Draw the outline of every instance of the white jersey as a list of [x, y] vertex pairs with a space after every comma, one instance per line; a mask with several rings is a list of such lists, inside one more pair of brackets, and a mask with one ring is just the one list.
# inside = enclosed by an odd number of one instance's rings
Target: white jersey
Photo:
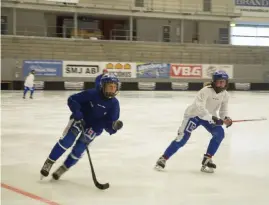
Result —
[[224, 119], [227, 115], [228, 117], [228, 104], [229, 96], [227, 91], [226, 90], [217, 94], [214, 89], [210, 86], [206, 86], [200, 90], [197, 95], [193, 103], [189, 106], [187, 108], [185, 112], [185, 117], [188, 118], [192, 117], [196, 117], [196, 116], [211, 123], [213, 123], [212, 118], [212, 116], [221, 117], [219, 118]]
[[31, 73], [26, 77], [25, 81], [24, 86], [32, 88], [34, 85], [34, 78], [35, 78], [33, 74]]

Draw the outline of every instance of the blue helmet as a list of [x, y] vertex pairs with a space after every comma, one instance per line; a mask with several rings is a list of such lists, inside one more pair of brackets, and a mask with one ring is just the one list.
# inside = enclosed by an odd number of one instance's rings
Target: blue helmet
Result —
[[[101, 79], [100, 84], [100, 91], [103, 93], [104, 97], [108, 98], [112, 98], [116, 96], [119, 92], [119, 82], [118, 78], [114, 75], [108, 74], [104, 74]], [[111, 84], [111, 83], [116, 85], [116, 89], [115, 92], [110, 92], [106, 90], [106, 86], [107, 84]]]
[[228, 74], [224, 71], [217, 71], [213, 73], [212, 78], [213, 82], [217, 80], [222, 80], [220, 79], [229, 80], [229, 78]]
[[[217, 71], [213, 73], [212, 78], [212, 85], [213, 89], [217, 92], [216, 93], [222, 92], [222, 91], [227, 89], [228, 87], [228, 82], [229, 78], [228, 74], [224, 71]], [[215, 83], [216, 83], [217, 80], [226, 80], [226, 84], [225, 87], [217, 87]]]

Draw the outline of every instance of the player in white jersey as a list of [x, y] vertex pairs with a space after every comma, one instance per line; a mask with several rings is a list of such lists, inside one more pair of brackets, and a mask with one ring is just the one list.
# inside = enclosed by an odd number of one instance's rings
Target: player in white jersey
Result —
[[[228, 104], [229, 96], [226, 90], [228, 85], [228, 81], [229, 77], [224, 71], [218, 71], [213, 74], [212, 79], [212, 85], [206, 86], [199, 91], [193, 103], [189, 106], [187, 108], [184, 114], [184, 118], [181, 126], [178, 131], [178, 135], [175, 140], [171, 143], [164, 153], [158, 160], [156, 164], [156, 169], [160, 170], [164, 168], [167, 160], [182, 147], [184, 146], [189, 139], [193, 130], [194, 130], [201, 125], [206, 128], [207, 131], [211, 133], [212, 137], [209, 144], [206, 152], [202, 161], [202, 166], [201, 171], [209, 173], [213, 173], [217, 166], [213, 163], [212, 158], [217, 151], [223, 139], [225, 134], [222, 125], [224, 124], [228, 127], [232, 125], [232, 121], [230, 117], [228, 117]], [[219, 110], [219, 118], [217, 113]]]
[[26, 78], [25, 81], [24, 85], [24, 89], [23, 98], [25, 99], [26, 94], [30, 89], [30, 98], [33, 99], [34, 87], [34, 83], [35, 75], [34, 77], [35, 71], [36, 70], [32, 70]]

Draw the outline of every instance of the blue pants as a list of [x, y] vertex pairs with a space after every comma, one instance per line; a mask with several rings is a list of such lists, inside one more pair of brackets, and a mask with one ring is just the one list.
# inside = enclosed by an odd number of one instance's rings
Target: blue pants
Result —
[[30, 94], [31, 98], [32, 97], [34, 92], [34, 87], [29, 87], [25, 86], [24, 89], [23, 97], [25, 97], [28, 91], [32, 92]]
[[63, 137], [56, 143], [51, 152], [49, 156], [51, 160], [55, 161], [69, 148], [74, 144], [74, 145], [70, 153], [64, 163], [64, 165], [68, 168], [69, 168], [75, 164], [81, 158], [83, 153], [86, 149], [86, 145], [87, 146], [93, 141], [96, 136], [100, 135], [100, 133], [96, 133], [91, 129], [87, 129], [85, 130], [85, 134], [80, 134], [81, 132], [75, 121], [71, 119], [68, 124], [63, 134]]
[[195, 118], [185, 118], [182, 123], [181, 127], [179, 129], [177, 138], [173, 141], [172, 142], [166, 150], [163, 155], [166, 159], [168, 159], [182, 147], [184, 146], [189, 139], [193, 130], [194, 130], [199, 126], [201, 125], [206, 128], [207, 131], [211, 133], [212, 137], [208, 146], [206, 154], [208, 154], [212, 156], [214, 156], [217, 151], [219, 147], [219, 146], [224, 138], [224, 129], [220, 126], [213, 124], [211, 124], [207, 121], [203, 120], [198, 117], [193, 117]]

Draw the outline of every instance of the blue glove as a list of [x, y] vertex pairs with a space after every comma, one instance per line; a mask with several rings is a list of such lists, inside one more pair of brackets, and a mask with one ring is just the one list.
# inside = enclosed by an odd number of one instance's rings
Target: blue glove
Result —
[[212, 115], [212, 119], [216, 125], [223, 125], [223, 120], [217, 117], [213, 116]]
[[73, 118], [74, 116], [75, 121], [79, 121], [83, 119], [83, 115], [81, 111], [77, 111], [73, 113]]

